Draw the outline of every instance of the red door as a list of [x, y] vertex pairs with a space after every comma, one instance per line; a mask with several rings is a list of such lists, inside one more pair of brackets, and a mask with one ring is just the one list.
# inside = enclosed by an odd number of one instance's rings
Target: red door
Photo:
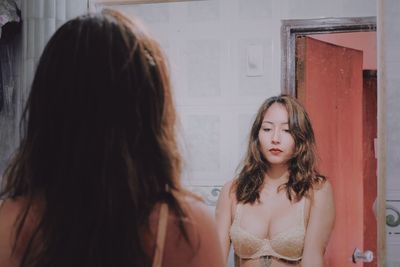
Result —
[[[318, 166], [321, 173], [327, 176], [333, 185], [336, 209], [336, 217], [335, 226], [325, 256], [325, 266], [337, 267], [356, 266], [363, 266], [362, 262], [354, 264], [351, 259], [354, 249], [364, 250], [373, 248], [364, 247], [365, 226], [371, 223], [376, 224], [375, 218], [367, 223], [368, 218], [364, 214], [364, 179], [363, 112], [363, 74], [362, 70], [363, 56], [361, 51], [338, 46], [320, 41], [307, 37], [301, 37], [296, 42], [296, 83], [297, 97], [305, 106], [310, 116], [315, 131], [319, 160]], [[365, 207], [369, 210], [373, 207]]]

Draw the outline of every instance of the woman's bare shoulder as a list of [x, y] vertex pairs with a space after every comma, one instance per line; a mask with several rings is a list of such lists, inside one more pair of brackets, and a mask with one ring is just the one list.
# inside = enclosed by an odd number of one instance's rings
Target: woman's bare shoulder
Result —
[[309, 197], [310, 201], [310, 208], [313, 210], [319, 210], [327, 212], [331, 210], [334, 214], [334, 196], [333, 187], [330, 181], [328, 180], [323, 180], [325, 181], [321, 181], [313, 187], [310, 191]]
[[185, 195], [187, 196], [182, 196], [178, 197], [178, 200], [184, 210], [184, 211], [188, 217], [193, 217], [198, 218], [199, 216], [201, 221], [201, 217], [205, 217], [202, 219], [206, 219], [210, 216], [211, 216], [209, 208], [205, 203], [200, 196], [192, 195]]
[[[1, 201], [0, 210], [0, 226], [8, 225], [11, 223], [13, 224], [20, 213], [26, 205], [28, 201], [24, 198], [18, 198], [16, 199], [6, 199]], [[3, 228], [0, 228], [0, 232], [1, 230]]]
[[[19, 198], [17, 199], [7, 199], [2, 202], [0, 208], [0, 266], [18, 266], [19, 253], [22, 247], [18, 245], [17, 247], [16, 253], [12, 254], [12, 249], [14, 245], [15, 239], [15, 226], [20, 214], [24, 209], [27, 203], [27, 200], [23, 198]], [[21, 234], [21, 240], [25, 240], [26, 233], [27, 231], [27, 227], [23, 227]]]
[[[186, 196], [182, 196], [177, 198], [183, 209], [185, 214], [185, 218], [182, 222], [186, 231], [189, 242], [185, 241], [181, 234], [180, 230], [177, 224], [173, 223], [168, 227], [169, 235], [167, 235], [166, 246], [166, 255], [170, 255], [165, 260], [165, 266], [189, 266], [198, 267], [207, 265], [210, 266], [222, 266], [222, 256], [217, 236], [215, 219], [212, 213], [212, 207], [208, 206], [199, 197], [188, 195]], [[175, 222], [182, 219], [170, 213], [169, 222]], [[180, 253], [176, 255], [176, 251], [180, 251]]]
[[329, 190], [332, 191], [332, 186], [331, 182], [327, 179], [325, 178], [323, 178], [312, 181], [310, 188], [307, 191], [305, 195], [306, 197], [311, 199], [313, 198], [315, 194], [321, 194], [321, 193], [329, 191]]
[[40, 207], [41, 207], [40, 203], [39, 198], [35, 198], [31, 201], [24, 197], [20, 197], [13, 199], [10, 198], [3, 200], [0, 207], [0, 231], [10, 231], [15, 228], [15, 224], [20, 217], [21, 214], [30, 206], [23, 228], [22, 229], [23, 233], [27, 231], [31, 230], [37, 220], [34, 218], [37, 218], [40, 211]]
[[221, 189], [220, 196], [226, 198], [230, 200], [230, 202], [235, 203], [236, 198], [235, 193], [236, 179], [231, 179], [233, 180], [230, 180], [223, 185]]
[[235, 186], [236, 180], [237, 179], [232, 179], [228, 181], [222, 186], [222, 190], [226, 190], [231, 193], [234, 186]]
[[324, 181], [320, 181], [317, 183], [312, 187], [312, 194], [314, 197], [321, 198], [328, 197], [333, 194], [333, 190], [331, 182], [328, 180], [322, 180]]

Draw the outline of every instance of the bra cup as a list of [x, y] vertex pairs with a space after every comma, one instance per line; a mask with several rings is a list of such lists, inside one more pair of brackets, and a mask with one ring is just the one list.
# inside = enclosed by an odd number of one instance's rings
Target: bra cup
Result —
[[303, 251], [305, 235], [305, 229], [303, 221], [304, 199], [300, 205], [298, 216], [299, 222], [296, 226], [290, 228], [286, 231], [276, 234], [270, 239], [263, 239], [258, 237], [253, 234], [242, 229], [239, 224], [241, 215], [242, 206], [238, 204], [236, 211], [235, 217], [230, 229], [230, 236], [234, 249], [236, 255], [244, 259], [254, 259], [266, 256], [271, 256], [291, 261], [297, 261], [301, 259]]
[[305, 237], [303, 229], [294, 229], [288, 232], [284, 232], [270, 240], [270, 245], [272, 250], [278, 255], [283, 258], [297, 259], [302, 256], [303, 249], [304, 245], [304, 239]]
[[255, 255], [264, 245], [266, 240], [255, 238], [251, 235], [239, 227], [232, 227], [230, 233], [231, 238], [235, 253], [238, 255], [242, 255], [246, 257], [251, 257], [251, 255]]
[[261, 239], [244, 230], [236, 225], [232, 225], [230, 232], [230, 236], [234, 247], [235, 254], [244, 259], [251, 259], [258, 258], [262, 256], [272, 256], [289, 260], [297, 260], [301, 259], [304, 243], [304, 230], [300, 228], [290, 230], [286, 232], [283, 232], [277, 235], [272, 239]]

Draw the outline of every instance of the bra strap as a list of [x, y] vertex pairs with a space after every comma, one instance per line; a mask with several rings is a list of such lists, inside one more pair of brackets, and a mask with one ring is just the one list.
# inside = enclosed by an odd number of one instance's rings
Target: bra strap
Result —
[[156, 248], [152, 266], [155, 267], [161, 267], [164, 247], [167, 228], [168, 218], [168, 206], [166, 203], [162, 203], [161, 206], [160, 210], [158, 228], [157, 233]]
[[302, 221], [300, 222], [303, 229], [305, 229], [305, 221], [304, 223], [305, 216], [304, 211], [305, 213], [305, 205], [306, 199], [304, 196], [301, 201], [302, 202], [298, 204], [300, 205], [299, 212], [299, 219]]
[[234, 222], [239, 223], [241, 219], [242, 207], [241, 203], [237, 203], [236, 206], [234, 221]]

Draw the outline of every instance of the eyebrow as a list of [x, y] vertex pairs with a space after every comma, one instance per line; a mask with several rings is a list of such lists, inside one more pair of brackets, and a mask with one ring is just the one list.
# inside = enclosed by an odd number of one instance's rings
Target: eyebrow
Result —
[[[269, 121], [264, 121], [261, 123], [266, 123], [273, 124], [273, 125], [276, 123]], [[279, 123], [282, 124], [290, 124], [287, 122], [282, 122], [284, 123]]]

